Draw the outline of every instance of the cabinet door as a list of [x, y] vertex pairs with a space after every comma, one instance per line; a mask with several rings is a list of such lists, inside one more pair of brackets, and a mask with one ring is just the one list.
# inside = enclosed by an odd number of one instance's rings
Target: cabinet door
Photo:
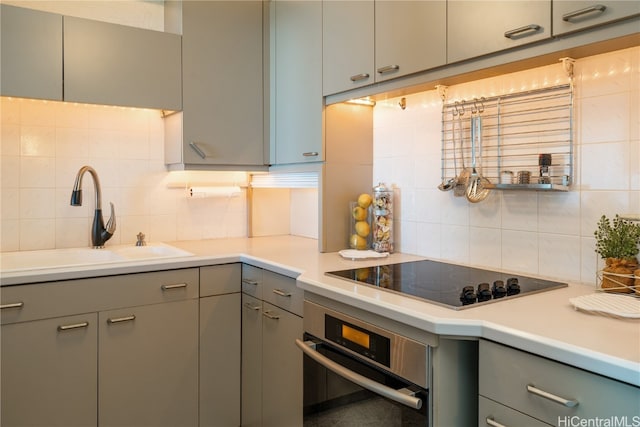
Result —
[[97, 419], [97, 314], [91, 314], [50, 319], [5, 325], [1, 326], [1, 346], [2, 350], [1, 365], [1, 415], [0, 424], [7, 427], [14, 426], [96, 426]]
[[191, 164], [236, 165], [264, 165], [263, 122], [263, 96], [262, 1], [186, 1], [182, 3], [183, 51], [183, 162]]
[[442, 0], [426, 1], [412, 1], [384, 0], [375, 2], [375, 55], [376, 81], [382, 81], [409, 74], [446, 64], [446, 1]]
[[63, 67], [62, 62], [62, 16], [54, 14], [10, 6], [4, 4], [0, 6], [1, 24], [1, 46], [0, 50], [1, 58], [1, 73], [0, 92], [2, 96], [11, 96], [52, 100], [62, 100]]
[[374, 67], [374, 0], [356, 1], [347, 1], [323, 0], [322, 37], [323, 94], [327, 95], [336, 93], [373, 83], [375, 74]]
[[181, 110], [181, 39], [179, 35], [65, 16], [64, 21], [64, 100], [86, 103]]
[[274, 25], [274, 40], [271, 51], [275, 75], [274, 82], [271, 92], [276, 102], [272, 107], [274, 133], [273, 138], [275, 150], [275, 156], [271, 163], [280, 164], [300, 163], [320, 161], [324, 160], [322, 119], [323, 111], [322, 84], [322, 2], [316, 1], [272, 1]]
[[199, 382], [200, 415], [199, 422], [201, 427], [210, 426], [239, 426], [241, 411], [240, 407], [241, 391], [241, 314], [239, 310], [241, 303], [241, 293], [237, 293], [200, 298], [200, 335]]
[[262, 420], [262, 305], [261, 301], [243, 293], [242, 298], [242, 400], [241, 408], [242, 412], [241, 420], [243, 426], [262, 426]]
[[263, 307], [263, 401], [262, 418], [263, 426], [301, 426], [303, 417], [302, 411], [303, 403], [302, 354], [295, 344], [295, 338], [301, 339], [303, 334], [303, 319], [280, 308], [264, 302]]
[[551, 0], [529, 1], [518, 1], [500, 0], [496, 1], [448, 0], [447, 26], [447, 62], [452, 63], [546, 39], [551, 37]]
[[99, 313], [99, 426], [193, 426], [198, 424], [198, 299], [129, 308]]
[[589, 1], [565, 0], [553, 0], [553, 31], [554, 35], [558, 35], [584, 29], [629, 17], [640, 15], [640, 2], [636, 1], [620, 0], [608, 0], [603, 2]]

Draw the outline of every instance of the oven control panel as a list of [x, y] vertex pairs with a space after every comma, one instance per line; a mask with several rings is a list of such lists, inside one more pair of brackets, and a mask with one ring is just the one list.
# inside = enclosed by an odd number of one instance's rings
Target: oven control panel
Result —
[[325, 314], [325, 338], [361, 355], [385, 366], [390, 368], [390, 339], [381, 335], [332, 316], [329, 314]]

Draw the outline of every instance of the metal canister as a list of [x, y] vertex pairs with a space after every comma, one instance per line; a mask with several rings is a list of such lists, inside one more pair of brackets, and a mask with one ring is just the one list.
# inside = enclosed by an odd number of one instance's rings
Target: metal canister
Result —
[[382, 182], [379, 185], [373, 188], [373, 237], [372, 248], [377, 252], [384, 252], [393, 253], [393, 190], [388, 188]]

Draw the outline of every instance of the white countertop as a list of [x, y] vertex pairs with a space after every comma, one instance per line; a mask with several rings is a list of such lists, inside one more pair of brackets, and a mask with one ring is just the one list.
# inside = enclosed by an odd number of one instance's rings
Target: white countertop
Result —
[[369, 286], [326, 276], [327, 271], [423, 259], [414, 255], [394, 254], [382, 259], [352, 261], [344, 259], [337, 253], [318, 253], [316, 240], [289, 236], [275, 237], [246, 238], [174, 242], [169, 244], [193, 253], [193, 257], [122, 263], [61, 269], [45, 269], [1, 274], [0, 283], [4, 286], [28, 283], [198, 266], [232, 262], [244, 262], [297, 278], [299, 286], [307, 291], [363, 309], [439, 335], [485, 338], [593, 372], [640, 386], [640, 319], [617, 319], [575, 310], [568, 299], [595, 292], [594, 287], [572, 284], [564, 288], [457, 311]]

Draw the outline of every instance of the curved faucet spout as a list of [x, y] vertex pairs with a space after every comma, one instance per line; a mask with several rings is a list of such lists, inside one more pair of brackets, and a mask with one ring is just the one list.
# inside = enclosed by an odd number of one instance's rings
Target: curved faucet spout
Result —
[[113, 203], [110, 203], [111, 210], [111, 214], [105, 229], [104, 221], [102, 216], [101, 201], [101, 189], [99, 179], [96, 171], [91, 166], [83, 166], [77, 173], [71, 196], [70, 204], [73, 206], [82, 206], [82, 179], [85, 173], [89, 172], [93, 179], [95, 194], [95, 209], [93, 222], [91, 231], [92, 245], [95, 249], [104, 247], [105, 242], [111, 238], [116, 228], [115, 212]]

